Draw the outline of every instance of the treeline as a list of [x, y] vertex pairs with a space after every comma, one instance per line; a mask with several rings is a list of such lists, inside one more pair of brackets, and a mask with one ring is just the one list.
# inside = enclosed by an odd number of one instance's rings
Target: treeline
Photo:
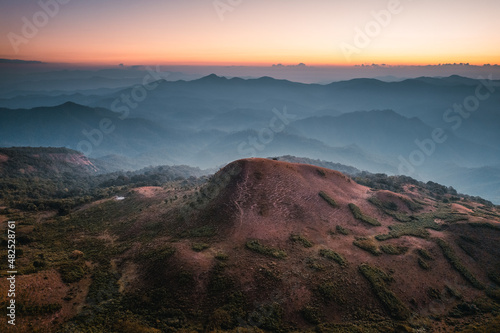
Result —
[[398, 193], [404, 193], [404, 185], [413, 185], [419, 188], [427, 191], [430, 196], [437, 200], [445, 202], [456, 201], [460, 201], [462, 197], [467, 200], [474, 201], [490, 207], [495, 206], [492, 202], [477, 196], [472, 196], [459, 193], [451, 186], [446, 186], [430, 181], [425, 183], [414, 179], [408, 176], [401, 175], [395, 176], [391, 176], [381, 173], [374, 174], [364, 171], [353, 178], [357, 183], [375, 189], [387, 190]]
[[111, 196], [129, 187], [148, 186], [160, 186], [168, 182], [177, 181], [184, 181], [186, 186], [206, 182], [205, 171], [187, 166], [166, 166], [150, 167], [135, 171], [124, 171], [102, 174], [80, 153], [66, 148], [23, 148], [0, 148], [0, 201], [7, 207], [30, 211], [53, 209], [58, 210], [60, 214], [66, 214], [72, 208], [81, 204]]

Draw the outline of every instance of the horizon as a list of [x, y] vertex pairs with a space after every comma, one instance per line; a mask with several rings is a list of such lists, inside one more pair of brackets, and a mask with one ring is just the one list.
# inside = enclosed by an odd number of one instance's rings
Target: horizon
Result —
[[183, 66], [270, 66], [274, 64], [293, 65], [301, 63], [317, 67], [338, 67], [377, 63], [392, 66], [424, 66], [448, 63], [478, 65], [498, 63], [499, 43], [492, 43], [500, 24], [495, 18], [500, 9], [500, 3], [492, 0], [475, 1], [444, 1], [437, 4], [427, 1], [412, 2], [408, 0], [366, 1], [350, 4], [317, 0], [306, 3], [301, 2], [227, 1], [217, 0], [205, 3], [199, 1], [135, 3], [131, 0], [116, 2], [46, 0], [34, 3], [26, 0], [1, 5], [0, 28], [3, 37], [0, 41], [0, 58], [38, 61], [78, 66], [108, 66], [122, 63], [129, 64]]

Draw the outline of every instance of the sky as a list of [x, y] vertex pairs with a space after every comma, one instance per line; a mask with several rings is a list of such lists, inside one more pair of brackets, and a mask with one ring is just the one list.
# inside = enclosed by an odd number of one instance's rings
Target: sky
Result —
[[230, 65], [250, 65], [295, 64], [345, 66], [364, 64], [419, 65], [449, 63], [500, 64], [500, 0], [306, 0], [51, 0], [0, 0], [0, 58], [76, 64], [121, 64]]

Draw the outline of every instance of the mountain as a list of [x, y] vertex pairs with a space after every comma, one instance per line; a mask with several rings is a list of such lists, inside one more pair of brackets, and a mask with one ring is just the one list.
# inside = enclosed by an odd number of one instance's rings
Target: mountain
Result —
[[[190, 140], [178, 140], [188, 137], [188, 133], [181, 133], [174, 129], [165, 127], [144, 119], [133, 119], [123, 118], [120, 114], [101, 108], [91, 108], [69, 102], [55, 107], [43, 107], [31, 109], [0, 109], [0, 116], [1, 146], [30, 146], [65, 147], [79, 150], [92, 158], [112, 154], [119, 154], [140, 159], [139, 155], [152, 149], [158, 148], [157, 144], [167, 149], [168, 153], [163, 155], [161, 161], [169, 161], [169, 155], [182, 155], [183, 145]], [[150, 165], [149, 161], [144, 161], [145, 165]], [[158, 165], [167, 163], [154, 163]]]
[[21, 147], [15, 148], [0, 148], [0, 175], [3, 179], [8, 177], [13, 178], [26, 176], [48, 178], [54, 178], [65, 173], [69, 173], [75, 175], [85, 176], [95, 175], [106, 171], [99, 166], [99, 162], [87, 158], [79, 152], [64, 148], [43, 148]]
[[[369, 171], [376, 172], [396, 172], [395, 168], [381, 159], [366, 153], [361, 149], [352, 145], [344, 147], [326, 145], [322, 142], [286, 132], [285, 123], [279, 122], [280, 129], [272, 132], [270, 128], [277, 125], [272, 119], [278, 119], [275, 112], [266, 111], [267, 115], [258, 117], [262, 122], [255, 122], [253, 126], [257, 130], [248, 130], [252, 125], [248, 121], [240, 123], [245, 130], [235, 131], [241, 119], [237, 113], [222, 118], [212, 118], [211, 122], [198, 120], [204, 127], [196, 130], [199, 126], [189, 120], [194, 114], [179, 112], [178, 121], [189, 125], [180, 126], [139, 118], [125, 117], [121, 114], [102, 108], [94, 108], [69, 102], [55, 107], [43, 107], [31, 109], [0, 109], [0, 125], [1, 137], [0, 146], [61, 146], [81, 151], [91, 158], [104, 158], [108, 156], [123, 160], [122, 169], [141, 168], [152, 165], [176, 165], [185, 164], [207, 168], [219, 166], [241, 157], [279, 155], [286, 153], [313, 158], [331, 159], [350, 165], [354, 164]], [[226, 122], [225, 130], [209, 128], [217, 119]], [[273, 137], [268, 138], [261, 135], [262, 130], [270, 132]], [[255, 113], [249, 110], [241, 110], [250, 117], [255, 117]], [[281, 116], [284, 111], [276, 111]], [[251, 138], [255, 139], [256, 143], [251, 142]], [[271, 120], [266, 120], [271, 115]]]
[[[500, 164], [500, 121], [496, 104], [500, 91], [500, 82], [493, 80], [489, 82], [455, 76], [440, 78], [423, 77], [395, 82], [385, 82], [374, 79], [357, 79], [324, 85], [298, 83], [266, 77], [256, 79], [224, 78], [213, 74], [196, 80], [156, 81], [145, 87], [136, 85], [123, 89], [85, 93], [71, 92], [40, 97], [40, 103], [53, 103], [73, 99], [87, 106], [70, 102], [50, 107], [27, 109], [0, 109], [0, 146], [60, 146], [79, 150], [92, 158], [110, 155], [136, 161], [124, 163], [124, 168], [142, 168], [150, 165], [187, 164], [205, 169], [220, 166], [238, 158], [293, 155], [351, 165], [361, 170], [391, 174], [404, 173], [420, 180], [438, 181], [463, 191], [471, 191], [494, 201], [498, 197], [493, 182], [476, 187], [466, 184], [457, 172], [450, 178], [444, 173], [449, 164], [461, 168], [482, 168]], [[467, 102], [472, 103], [478, 90], [482, 96], [476, 111], [464, 113], [449, 111]], [[104, 118], [114, 130], [106, 136], [99, 127]], [[63, 82], [75, 73], [56, 73], [53, 79]], [[34, 105], [41, 94], [26, 96], [26, 103]], [[432, 136], [436, 129], [446, 140], [437, 143]], [[11, 105], [17, 105], [22, 96], [12, 96]], [[119, 73], [99, 73], [118, 80]], [[81, 79], [93, 79], [86, 73]]]
[[109, 332], [207, 331], [328, 332], [403, 332], [463, 329], [490, 331], [498, 324], [500, 280], [500, 210], [491, 204], [478, 202], [435, 184], [421, 185], [415, 181], [399, 184], [400, 193], [374, 189], [358, 184], [343, 173], [315, 166], [254, 158], [233, 161], [203, 183], [190, 183], [182, 180], [165, 183], [161, 186], [127, 187], [113, 195], [74, 208], [65, 216], [44, 213], [16, 212], [32, 219], [35, 227], [20, 227], [16, 232], [23, 253], [18, 265], [24, 274], [17, 277], [20, 285], [36, 284], [37, 288], [19, 295], [15, 302], [26, 304], [30, 312], [18, 322], [21, 329], [30, 324], [48, 331], [68, 332], [97, 330]]
[[[414, 141], [427, 142], [433, 139], [433, 133], [435, 129], [416, 118], [406, 118], [391, 110], [381, 111], [364, 111], [348, 113], [334, 117], [329, 116], [315, 117], [295, 121], [292, 126], [299, 130], [301, 135], [330, 144], [344, 146], [354, 144], [367, 151], [384, 156], [397, 158], [398, 154], [407, 157], [413, 150], [420, 148]], [[467, 166], [478, 166], [486, 164], [494, 164], [500, 162], [500, 149], [473, 143], [457, 137], [452, 133], [443, 131], [442, 135], [447, 137], [443, 142], [433, 142], [434, 148], [426, 158], [426, 163], [447, 162]], [[425, 164], [418, 168], [425, 169]]]

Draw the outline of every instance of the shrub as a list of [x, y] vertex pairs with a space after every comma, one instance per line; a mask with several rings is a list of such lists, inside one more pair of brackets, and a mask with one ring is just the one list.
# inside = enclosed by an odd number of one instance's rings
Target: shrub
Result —
[[348, 264], [347, 260], [341, 255], [334, 251], [327, 249], [322, 249], [318, 252], [321, 256], [331, 260], [336, 261], [339, 265], [343, 266], [347, 266]]
[[373, 218], [362, 213], [359, 207], [352, 203], [349, 203], [349, 207], [353, 215], [356, 219], [369, 224], [373, 226], [380, 226], [381, 224], [379, 221]]
[[229, 259], [229, 256], [227, 254], [220, 252], [218, 252], [215, 256], [216, 259], [220, 260], [225, 261]]
[[349, 235], [349, 230], [346, 229], [339, 225], [336, 226], [336, 231], [341, 234], [344, 235]]
[[441, 239], [437, 237], [436, 242], [441, 249], [445, 257], [455, 270], [456, 270], [474, 287], [481, 290], [485, 288], [484, 286], [462, 263], [448, 243]]
[[279, 259], [283, 259], [287, 257], [287, 255], [286, 251], [282, 250], [275, 249], [271, 247], [266, 246], [262, 244], [257, 240], [251, 240], [246, 243], [246, 248], [253, 251], [258, 253], [261, 254], [274, 257]]
[[430, 235], [426, 229], [441, 230], [441, 226], [435, 222], [432, 217], [418, 217], [417, 219], [407, 223], [390, 225], [389, 227], [390, 231], [389, 234], [381, 235], [377, 235], [376, 239], [380, 241], [385, 240], [392, 238], [398, 238], [402, 236], [411, 236], [428, 239]]
[[327, 302], [333, 300], [335, 293], [336, 287], [333, 283], [329, 282], [325, 282], [317, 286], [317, 291], [320, 296]]
[[325, 270], [325, 267], [320, 263], [316, 260], [312, 258], [306, 258], [306, 263], [308, 267], [316, 271], [321, 271]]
[[390, 315], [397, 319], [404, 320], [408, 319], [410, 315], [410, 311], [406, 307], [392, 291], [388, 289], [386, 283], [392, 280], [385, 272], [375, 267], [370, 266], [367, 264], [361, 264], [358, 269], [363, 276], [370, 282], [372, 289], [377, 297], [388, 311]]
[[418, 263], [421, 268], [425, 270], [429, 270], [430, 268], [429, 264], [426, 261], [419, 257], [418, 259]]
[[405, 253], [408, 251], [408, 247], [399, 246], [395, 246], [391, 244], [380, 245], [380, 250], [385, 253], [387, 254], [394, 255], [400, 255]]
[[322, 177], [326, 177], [326, 174], [324, 170], [320, 169], [316, 169], [316, 170], [319, 176], [320, 175]]
[[218, 308], [213, 312], [209, 318], [208, 329], [212, 331], [216, 331], [222, 329], [228, 329], [232, 327], [232, 318], [230, 314], [225, 310], [221, 308]]
[[70, 262], [64, 263], [59, 266], [59, 272], [64, 283], [71, 283], [79, 281], [84, 277], [87, 271], [85, 263], [83, 260], [80, 260], [75, 262]]
[[406, 215], [405, 213], [396, 211], [397, 207], [398, 206], [393, 203], [389, 202], [389, 203], [381, 201], [381, 200], [375, 197], [371, 197], [367, 200], [371, 203], [382, 210], [384, 213], [392, 217], [398, 221], [401, 222], [410, 222], [411, 218]]
[[210, 246], [208, 244], [204, 243], [193, 243], [192, 246], [192, 250], [198, 252], [200, 252], [204, 250], [209, 248]]
[[364, 250], [369, 252], [374, 255], [377, 256], [381, 254], [381, 252], [373, 239], [369, 238], [357, 238], [354, 242], [353, 240], [353, 245], [354, 245]]
[[338, 206], [334, 199], [332, 198], [327, 194], [324, 191], [320, 191], [319, 194], [319, 196], [323, 199], [334, 208], [337, 208]]
[[167, 245], [165, 245], [165, 246], [157, 248], [150, 249], [143, 253], [137, 260], [142, 260], [146, 259], [151, 262], [154, 263], [166, 260], [167, 259], [175, 253], [175, 248], [173, 248]]
[[422, 249], [418, 249], [417, 252], [421, 258], [428, 260], [433, 260], [433, 258], [431, 254], [425, 249], [421, 248]]
[[296, 235], [292, 234], [290, 236], [290, 240], [294, 242], [298, 242], [302, 244], [305, 248], [309, 248], [313, 246], [313, 245], [309, 240], [304, 237], [300, 235]]

